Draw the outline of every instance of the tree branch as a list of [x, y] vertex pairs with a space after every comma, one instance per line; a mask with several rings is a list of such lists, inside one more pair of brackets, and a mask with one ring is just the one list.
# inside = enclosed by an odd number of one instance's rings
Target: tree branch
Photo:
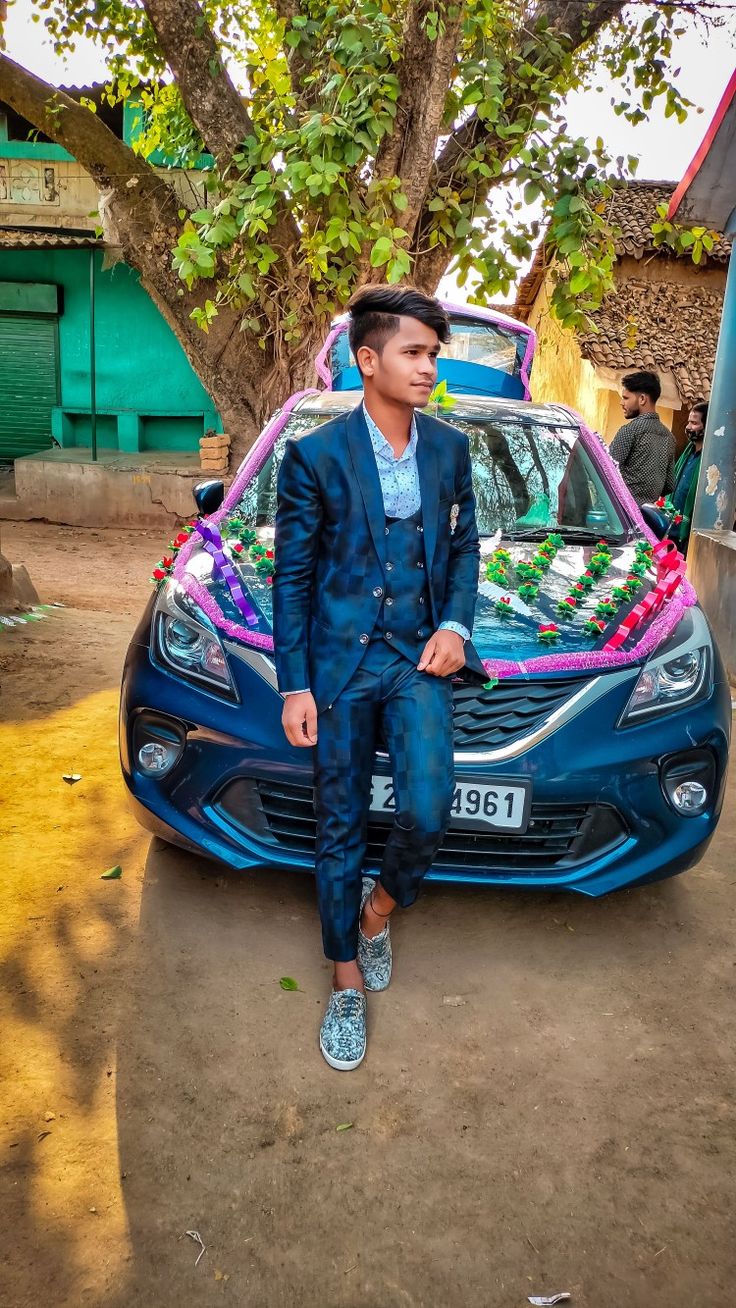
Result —
[[408, 11], [404, 29], [402, 53], [397, 72], [400, 88], [395, 131], [384, 138], [376, 160], [375, 174], [379, 179], [399, 175], [409, 206], [401, 217], [401, 225], [412, 235], [420, 214], [426, 190], [427, 179], [434, 157], [455, 58], [463, 6], [456, 6], [456, 17], [451, 20], [445, 17], [443, 29], [433, 41], [428, 37], [426, 22], [429, 13], [437, 8], [434, 0], [415, 0]]
[[[495, 136], [492, 128], [474, 113], [450, 135], [436, 161], [431, 181], [424, 198], [424, 206], [415, 230], [415, 250], [425, 243], [434, 218], [426, 206], [439, 189], [447, 187], [457, 191], [462, 191], [466, 179], [465, 166], [479, 145], [502, 150], [505, 144]], [[579, 0], [543, 0], [534, 10], [534, 21], [545, 16], [568, 51], [576, 52], [594, 38], [603, 27], [621, 12], [627, 0], [591, 0], [590, 6], [582, 5]], [[414, 276], [416, 284], [426, 290], [434, 290], [451, 261], [453, 251], [447, 246], [438, 245], [426, 254], [416, 258]], [[505, 118], [512, 120], [523, 107], [527, 93], [523, 86], [515, 92], [513, 79], [510, 74], [508, 80], [510, 94], [504, 105]], [[476, 200], [480, 204], [501, 179], [491, 178], [484, 181], [475, 178]]]
[[197, 0], [144, 0], [144, 7], [163, 54], [174, 76], [187, 111], [206, 145], [223, 169], [227, 167], [247, 136], [254, 130], [247, 110], [224, 65], [214, 36]]

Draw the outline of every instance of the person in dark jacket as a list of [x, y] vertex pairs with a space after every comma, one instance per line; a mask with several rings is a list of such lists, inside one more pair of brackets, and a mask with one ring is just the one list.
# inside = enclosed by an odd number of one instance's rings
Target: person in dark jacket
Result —
[[661, 394], [660, 378], [653, 372], [641, 371], [626, 375], [622, 382], [621, 403], [626, 422], [616, 433], [610, 445], [610, 454], [618, 464], [623, 478], [638, 504], [653, 503], [662, 496], [670, 493], [674, 484], [675, 441], [671, 432], [660, 420], [656, 411], [656, 404]]
[[687, 443], [678, 460], [675, 469], [675, 483], [671, 498], [677, 514], [681, 515], [681, 522], [671, 529], [670, 535], [677, 543], [682, 553], [686, 555], [688, 545], [701, 460], [708, 408], [707, 402], [697, 402], [690, 410], [686, 427]]
[[[436, 382], [438, 352], [450, 333], [449, 319], [437, 300], [409, 288], [371, 287], [358, 294], [351, 304], [350, 342], [364, 384], [364, 400], [352, 412], [288, 442], [279, 473], [275, 537], [277, 565], [273, 588], [274, 637], [285, 734], [291, 745], [315, 749], [316, 879], [325, 955], [334, 965], [333, 988], [321, 1026], [319, 1046], [328, 1064], [343, 1071], [357, 1067], [366, 1051], [366, 990], [384, 990], [391, 976], [390, 914], [413, 903], [447, 828], [454, 789], [452, 676], [467, 666], [486, 676], [470, 641], [479, 577], [479, 547], [468, 438], [460, 430], [422, 413]], [[375, 751], [380, 732], [392, 767], [396, 812], [377, 881], [362, 877]]]

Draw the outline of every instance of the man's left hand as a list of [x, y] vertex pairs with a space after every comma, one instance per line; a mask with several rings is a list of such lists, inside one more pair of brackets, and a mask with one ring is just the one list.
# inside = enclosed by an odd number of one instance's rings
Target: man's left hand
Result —
[[418, 671], [425, 671], [430, 675], [445, 677], [456, 672], [465, 665], [464, 644], [462, 637], [456, 632], [444, 628], [434, 633], [425, 646], [418, 664]]

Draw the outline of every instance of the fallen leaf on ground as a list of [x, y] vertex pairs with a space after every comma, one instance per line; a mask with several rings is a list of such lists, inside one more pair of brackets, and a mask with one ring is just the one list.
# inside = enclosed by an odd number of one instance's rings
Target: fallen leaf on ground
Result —
[[443, 1005], [456, 1007], [465, 1005], [467, 1001], [461, 995], [445, 995], [442, 999]]
[[335, 1128], [337, 1132], [341, 1132], [346, 1131], [353, 1128], [353, 1123], [351, 1122], [338, 1124]]
[[225, 1281], [229, 1280], [229, 1274], [224, 1274], [220, 1269], [215, 1269], [214, 1274], [214, 1279], [217, 1281]]
[[47, 1137], [51, 1135], [51, 1132], [47, 1130], [48, 1131], [43, 1131], [39, 1133], [37, 1139], [39, 1142], [43, 1140]]
[[279, 984], [283, 990], [290, 991], [299, 991], [299, 985], [297, 981], [290, 977], [287, 976], [280, 978]]
[[67, 784], [72, 785], [82, 780], [81, 774], [68, 773], [70, 774], [63, 774], [62, 778]]
[[110, 868], [101, 875], [100, 879], [109, 880], [114, 880], [122, 878], [122, 868], [120, 865], [116, 865]]
[[44, 1115], [44, 1119], [47, 1123], [55, 1120], [55, 1114], [49, 1111]]

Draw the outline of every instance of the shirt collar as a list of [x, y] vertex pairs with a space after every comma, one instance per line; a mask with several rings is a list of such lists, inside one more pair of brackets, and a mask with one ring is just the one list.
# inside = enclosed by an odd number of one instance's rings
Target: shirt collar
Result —
[[368, 412], [364, 402], [362, 408], [375, 456], [394, 463], [401, 463], [415, 458], [418, 438], [416, 419], [415, 414], [412, 419], [409, 443], [400, 457], [396, 459], [393, 449]]

